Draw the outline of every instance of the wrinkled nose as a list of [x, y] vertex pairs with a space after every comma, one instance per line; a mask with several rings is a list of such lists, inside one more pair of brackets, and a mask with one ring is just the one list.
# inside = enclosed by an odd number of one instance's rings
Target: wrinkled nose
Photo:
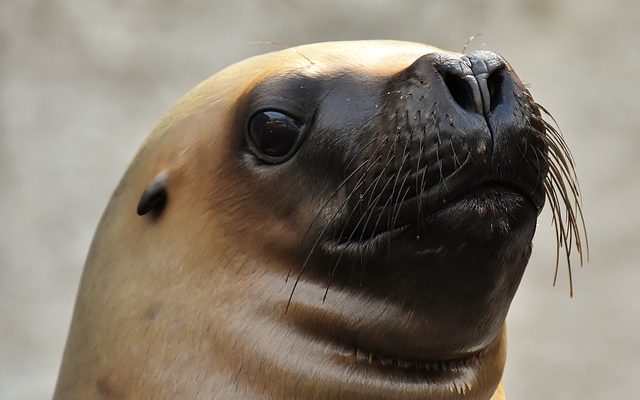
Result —
[[463, 108], [468, 111], [473, 111], [479, 114], [487, 115], [492, 110], [502, 101], [501, 91], [505, 64], [501, 57], [491, 51], [480, 51], [461, 57], [462, 63], [444, 59], [438, 70], [443, 77], [446, 86], [454, 100]]
[[433, 61], [433, 65], [442, 78], [448, 91], [455, 102], [466, 111], [480, 114], [485, 116], [504, 101], [503, 91], [505, 87], [504, 81], [508, 76], [505, 63], [501, 57], [494, 52], [486, 51], [477, 51], [468, 55], [457, 57], [439, 54]]
[[457, 58], [442, 57], [436, 65], [436, 69], [442, 77], [448, 91], [459, 106], [466, 110], [487, 116], [489, 112], [495, 109], [503, 100], [502, 92], [505, 75], [505, 63], [499, 55], [490, 51], [479, 51]]

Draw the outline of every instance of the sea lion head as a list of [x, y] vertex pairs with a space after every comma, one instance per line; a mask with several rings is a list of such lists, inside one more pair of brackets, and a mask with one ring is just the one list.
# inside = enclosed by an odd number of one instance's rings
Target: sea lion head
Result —
[[[104, 215], [87, 263], [65, 360], [69, 364], [87, 348], [135, 366], [139, 390], [153, 384], [227, 397], [354, 399], [382, 398], [409, 399], [489, 399], [500, 383], [505, 357], [504, 321], [530, 255], [537, 219], [548, 195], [556, 211], [575, 190], [553, 190], [554, 185], [575, 187], [569, 155], [561, 136], [541, 117], [544, 112], [504, 58], [488, 50], [459, 55], [416, 43], [370, 41], [325, 43], [298, 47], [254, 57], [223, 70], [191, 91], [165, 116], [138, 154]], [[113, 362], [91, 371], [92, 379], [119, 383]], [[126, 346], [117, 346], [113, 338], [95, 330], [107, 323]], [[570, 206], [571, 224], [561, 226], [560, 238], [576, 226], [575, 211]]]

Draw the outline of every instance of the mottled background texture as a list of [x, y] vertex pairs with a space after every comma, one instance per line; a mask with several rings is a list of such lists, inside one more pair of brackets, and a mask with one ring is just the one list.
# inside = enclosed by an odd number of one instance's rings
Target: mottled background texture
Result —
[[637, 399], [640, 363], [640, 219], [638, 211], [640, 131], [640, 2], [632, 0], [526, 0], [412, 1], [358, 0], [295, 1], [41, 0], [1, 0], [0, 5], [0, 399], [17, 400], [48, 399], [52, 395], [83, 263], [94, 229], [112, 191], [140, 143], [166, 109], [191, 87], [226, 65], [255, 54], [277, 49], [254, 41], [274, 41], [289, 45], [331, 40], [386, 38], [426, 42], [459, 52], [470, 35], [483, 33], [471, 47], [493, 49], [508, 58], [538, 100], [555, 115], [577, 160], [591, 242], [591, 263], [574, 271], [576, 296], [569, 299], [566, 271], [562, 271], [558, 285], [552, 288], [555, 247], [549, 212], [542, 215], [533, 256], [509, 315], [510, 342], [506, 374], [509, 399]]

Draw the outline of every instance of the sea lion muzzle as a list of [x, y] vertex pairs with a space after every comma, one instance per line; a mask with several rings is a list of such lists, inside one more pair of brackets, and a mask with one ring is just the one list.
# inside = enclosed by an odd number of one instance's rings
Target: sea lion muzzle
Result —
[[355, 175], [349, 182], [350, 194], [346, 234], [356, 238], [366, 239], [408, 224], [415, 224], [416, 235], [420, 235], [419, 222], [426, 216], [467, 195], [477, 192], [521, 196], [539, 213], [544, 204], [544, 179], [547, 173], [546, 146], [541, 138], [544, 133], [539, 111], [526, 89], [508, 65], [496, 54], [486, 50], [462, 56], [456, 56], [439, 53], [424, 55], [388, 81], [380, 116], [371, 120], [351, 150], [352, 155], [346, 175]]

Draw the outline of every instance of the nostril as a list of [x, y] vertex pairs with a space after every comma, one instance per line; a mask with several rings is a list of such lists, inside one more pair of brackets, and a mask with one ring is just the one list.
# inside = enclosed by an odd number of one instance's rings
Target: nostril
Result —
[[495, 53], [487, 51], [477, 51], [470, 54], [458, 57], [446, 54], [430, 53], [419, 58], [410, 66], [411, 73], [418, 77], [421, 84], [430, 81], [429, 77], [435, 77], [439, 83], [435, 88], [439, 94], [446, 96], [448, 102], [456, 103], [460, 108], [468, 113], [477, 114], [486, 117], [499, 106], [510, 99], [511, 77], [508, 66], [501, 57]]
[[490, 74], [487, 80], [487, 84], [490, 100], [490, 110], [494, 111], [497, 106], [503, 102], [503, 97], [504, 69], [497, 69]]
[[443, 79], [446, 86], [456, 103], [466, 110], [475, 113], [476, 107], [472, 90], [467, 82], [462, 77], [449, 73], [444, 72], [443, 75]]

